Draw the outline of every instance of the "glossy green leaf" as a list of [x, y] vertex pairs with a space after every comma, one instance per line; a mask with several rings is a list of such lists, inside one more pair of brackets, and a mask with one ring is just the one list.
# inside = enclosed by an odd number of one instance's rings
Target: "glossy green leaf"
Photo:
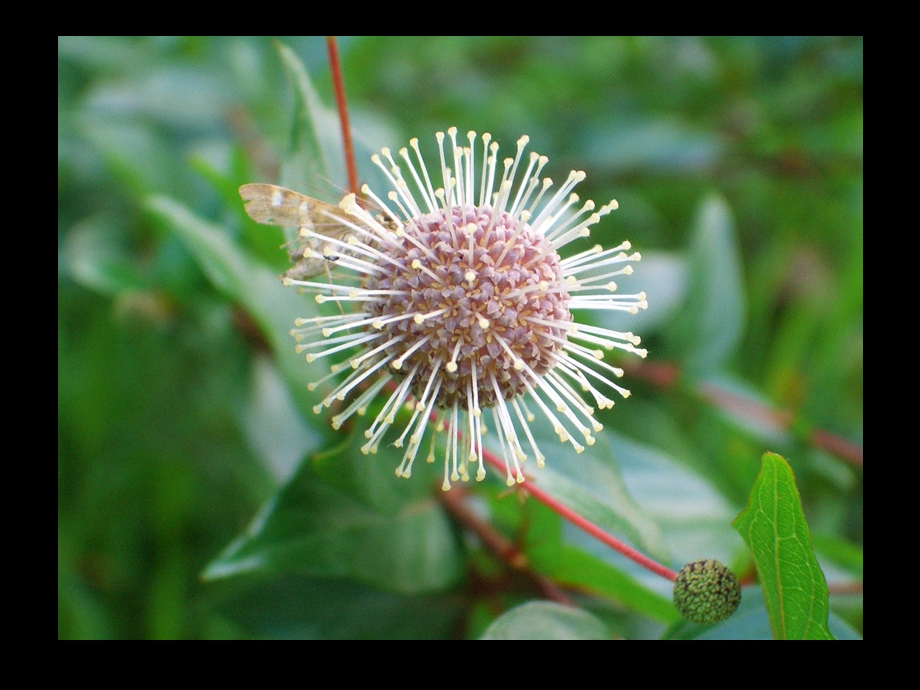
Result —
[[528, 602], [509, 611], [494, 621], [480, 639], [487, 640], [601, 640], [610, 639], [610, 634], [602, 622], [592, 615], [584, 611], [549, 602]]
[[534, 471], [531, 476], [536, 485], [590, 521], [615, 535], [623, 537], [646, 553], [660, 560], [668, 559], [668, 550], [658, 525], [636, 503], [629, 494], [621, 476], [614, 453], [604, 430], [596, 435], [594, 445], [587, 446], [582, 453], [575, 453], [569, 445], [561, 443], [547, 424], [531, 424], [534, 436], [546, 458], [545, 466]]
[[462, 557], [451, 525], [432, 494], [435, 482], [421, 470], [410, 481], [397, 478], [393, 471], [398, 461], [392, 451], [366, 457], [357, 450], [364, 438], [359, 437], [323, 457], [303, 462], [297, 474], [271, 499], [249, 529], [206, 568], [203, 577], [210, 580], [242, 575], [292, 574], [352, 580], [391, 591], [409, 594], [443, 589], [458, 582], [462, 572]]
[[709, 482], [660, 449], [644, 444], [610, 430], [604, 434], [611, 445], [630, 495], [655, 522], [662, 531], [670, 552], [674, 554], [675, 568], [694, 559], [709, 557], [731, 562], [734, 551], [744, 547], [729, 523], [737, 511]]
[[824, 575], [813, 553], [810, 533], [801, 505], [801, 501], [792, 471], [785, 459], [773, 453], [764, 453], [761, 471], [752, 489], [748, 505], [732, 524], [752, 550], [755, 559], [774, 637], [778, 639], [833, 639], [827, 624], [828, 616], [828, 591]]
[[719, 368], [734, 351], [742, 335], [746, 311], [741, 262], [733, 220], [728, 205], [720, 196], [710, 195], [701, 203], [692, 231], [689, 261], [690, 283], [687, 299], [675, 324], [675, 342], [669, 344], [674, 356], [680, 359], [688, 370], [698, 374], [711, 372]]

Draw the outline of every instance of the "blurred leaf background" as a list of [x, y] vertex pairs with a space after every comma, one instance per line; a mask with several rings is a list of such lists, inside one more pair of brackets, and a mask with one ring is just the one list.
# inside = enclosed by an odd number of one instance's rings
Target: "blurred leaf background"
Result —
[[[320, 399], [302, 384], [322, 375], [295, 356], [287, 331], [307, 298], [282, 289], [274, 277], [285, 268], [280, 233], [247, 221], [236, 188], [247, 181], [277, 182], [334, 202], [345, 184], [323, 38], [280, 39], [309, 72], [316, 99], [304, 115], [303, 89], [275, 41], [258, 38], [59, 38], [58, 420], [59, 638], [420, 637], [503, 637], [516, 628], [499, 614], [536, 597], [450, 522], [423, 476], [397, 481], [392, 453], [354, 463], [347, 439], [332, 434], [325, 418], [303, 413]], [[362, 180], [375, 181], [368, 153], [418, 136], [424, 149], [446, 127], [492, 133], [506, 155], [524, 133], [559, 181], [573, 168], [588, 172], [580, 197], [621, 203], [591, 237], [604, 245], [629, 239], [644, 257], [624, 288], [647, 291], [651, 308], [621, 325], [640, 334], [652, 361], [677, 366], [679, 382], [665, 391], [635, 376], [625, 382], [634, 394], [602, 418], [607, 428], [594, 455], [549, 457], [544, 482], [575, 499], [597, 501], [615, 531], [676, 567], [694, 558], [717, 557], [745, 572], [752, 562], [730, 521], [745, 504], [765, 449], [783, 454], [791, 463], [821, 564], [831, 588], [831, 612], [861, 633], [862, 594], [834, 594], [862, 577], [862, 470], [804, 441], [815, 427], [862, 445], [863, 46], [861, 38], [344, 37], [339, 40]], [[571, 589], [593, 617], [566, 619], [566, 634], [658, 637], [673, 620], [668, 590], [538, 506], [502, 495], [503, 483], [472, 486], [472, 501], [494, 526], [525, 547], [533, 566]], [[794, 420], [791, 429], [703, 399], [714, 388], [787, 412]], [[551, 607], [518, 609], [522, 622]], [[369, 541], [391, 545], [377, 553], [361, 549]], [[606, 494], [587, 495], [600, 475]], [[416, 552], [421, 534], [437, 548]], [[358, 537], [349, 525], [373, 524]]]

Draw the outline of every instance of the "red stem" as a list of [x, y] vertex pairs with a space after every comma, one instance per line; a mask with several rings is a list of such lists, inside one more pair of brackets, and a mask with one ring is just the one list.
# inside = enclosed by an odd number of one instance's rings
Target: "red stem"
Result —
[[349, 189], [353, 194], [358, 194], [358, 186], [357, 173], [348, 117], [344, 85], [336, 40], [336, 36], [327, 36], [326, 40], [332, 80], [341, 127], [345, 161], [348, 178]]
[[[650, 571], [671, 581], [676, 579], [678, 574], [618, 540], [593, 523], [589, 521], [554, 498], [535, 485], [532, 480], [527, 479], [522, 486], [529, 494], [565, 519], [624, 556]], [[506, 470], [504, 463], [487, 449], [482, 448], [483, 459], [504, 474]]]

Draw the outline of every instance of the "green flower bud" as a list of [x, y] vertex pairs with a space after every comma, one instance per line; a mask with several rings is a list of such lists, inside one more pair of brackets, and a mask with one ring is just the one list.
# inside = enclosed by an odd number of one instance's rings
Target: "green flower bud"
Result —
[[676, 606], [684, 617], [696, 623], [713, 624], [723, 621], [733, 614], [739, 605], [741, 597], [740, 585], [735, 574], [719, 561], [712, 559], [707, 559], [686, 564], [679, 572], [674, 584], [673, 599]]

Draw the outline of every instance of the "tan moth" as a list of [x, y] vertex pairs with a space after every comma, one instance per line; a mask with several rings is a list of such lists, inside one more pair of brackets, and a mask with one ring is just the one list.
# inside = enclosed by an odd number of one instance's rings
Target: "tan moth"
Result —
[[344, 211], [338, 207], [276, 185], [261, 183], [251, 183], [240, 186], [239, 192], [244, 202], [244, 208], [251, 218], [261, 224], [299, 228], [298, 237], [285, 245], [294, 265], [283, 275], [293, 280], [304, 280], [328, 270], [328, 262], [337, 259], [336, 249], [332, 243], [324, 243], [321, 238], [345, 242], [354, 231], [346, 223], [354, 225], [356, 221], [348, 217]]

